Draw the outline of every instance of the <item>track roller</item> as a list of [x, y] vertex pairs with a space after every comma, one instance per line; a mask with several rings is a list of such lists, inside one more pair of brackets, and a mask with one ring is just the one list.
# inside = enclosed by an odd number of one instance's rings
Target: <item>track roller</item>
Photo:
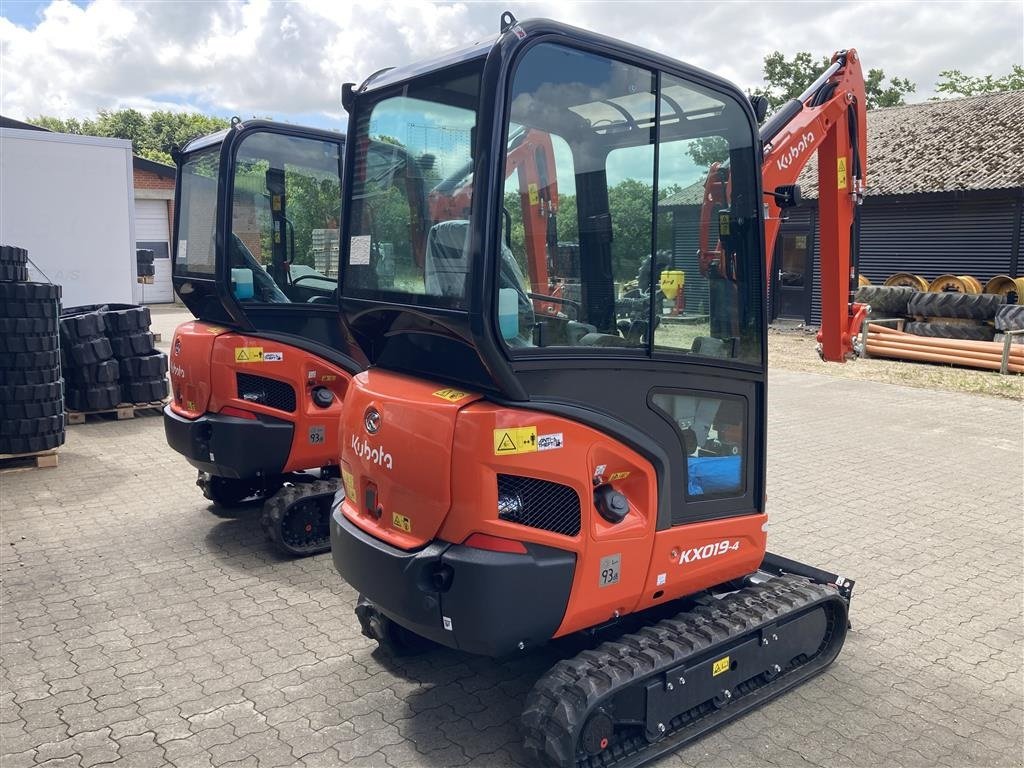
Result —
[[306, 483], [287, 484], [264, 503], [261, 523], [268, 537], [282, 553], [295, 557], [304, 557], [330, 551], [330, 539], [329, 520], [331, 503], [336, 492], [340, 487], [340, 482], [337, 478]]

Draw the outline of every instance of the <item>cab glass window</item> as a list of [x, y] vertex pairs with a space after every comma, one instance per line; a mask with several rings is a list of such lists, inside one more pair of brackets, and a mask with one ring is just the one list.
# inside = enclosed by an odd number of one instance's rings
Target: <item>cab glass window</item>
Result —
[[177, 244], [174, 263], [174, 274], [213, 279], [215, 272], [215, 241], [217, 194], [220, 144], [208, 149], [194, 153], [183, 163], [179, 172]]
[[470, 268], [470, 213], [474, 186], [471, 151], [479, 94], [479, 62], [417, 81], [387, 95], [361, 112], [352, 139], [355, 144], [350, 235], [345, 294], [353, 297], [448, 308], [466, 308], [466, 278]]
[[686, 458], [686, 480], [687, 496], [700, 498], [737, 496], [745, 493], [746, 401], [739, 397], [707, 396], [695, 393], [680, 394], [670, 393], [657, 393], [651, 397], [653, 405], [675, 424]]
[[227, 255], [230, 262], [232, 290], [238, 301], [260, 303], [334, 303], [337, 286], [341, 197], [341, 142], [258, 131], [244, 138], [236, 151], [231, 216], [231, 230], [227, 244]]
[[532, 47], [518, 63], [511, 89], [497, 310], [499, 331], [509, 349], [526, 354], [545, 348], [578, 348], [689, 356], [760, 363], [761, 319], [758, 180], [752, 129], [742, 106], [727, 96], [671, 76], [551, 43]]

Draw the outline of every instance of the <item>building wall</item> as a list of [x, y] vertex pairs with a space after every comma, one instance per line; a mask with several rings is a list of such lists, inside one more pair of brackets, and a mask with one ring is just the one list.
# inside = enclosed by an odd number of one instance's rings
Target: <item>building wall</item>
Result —
[[133, 183], [136, 198], [145, 199], [161, 198], [167, 201], [169, 231], [173, 233], [174, 207], [174, 196], [175, 180], [171, 178], [166, 178], [149, 171], [133, 168]]

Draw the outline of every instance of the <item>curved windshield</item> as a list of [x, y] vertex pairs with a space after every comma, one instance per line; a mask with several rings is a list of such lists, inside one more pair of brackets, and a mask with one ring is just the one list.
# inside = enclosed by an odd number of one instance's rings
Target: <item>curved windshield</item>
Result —
[[355, 152], [345, 295], [399, 303], [465, 309], [466, 285], [470, 264], [470, 213], [473, 191], [471, 148], [479, 93], [479, 61], [470, 65], [448, 70], [388, 92], [361, 114], [354, 135]]

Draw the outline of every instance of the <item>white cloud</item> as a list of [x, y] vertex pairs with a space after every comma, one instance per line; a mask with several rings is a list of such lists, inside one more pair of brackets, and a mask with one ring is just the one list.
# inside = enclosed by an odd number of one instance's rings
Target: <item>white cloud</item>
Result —
[[496, 34], [501, 11], [510, 6], [519, 17], [546, 16], [621, 38], [718, 73], [748, 88], [759, 84], [763, 55], [778, 48], [788, 55], [802, 49], [821, 55], [842, 47], [858, 47], [863, 63], [918, 82], [917, 100], [929, 97], [940, 70], [953, 68], [976, 74], [1001, 74], [1024, 61], [1024, 5], [1018, 2], [964, 3], [858, 3], [548, 2], [526, 3], [333, 2], [329, 0], [294, 2], [131, 2], [96, 0], [84, 8], [63, 0], [53, 0], [31, 30], [0, 16], [0, 112], [16, 119], [46, 114], [64, 117], [93, 115], [98, 108], [187, 108], [243, 115], [303, 116], [328, 125], [341, 120], [340, 89], [344, 81], [358, 81], [382, 67], [407, 63]]

